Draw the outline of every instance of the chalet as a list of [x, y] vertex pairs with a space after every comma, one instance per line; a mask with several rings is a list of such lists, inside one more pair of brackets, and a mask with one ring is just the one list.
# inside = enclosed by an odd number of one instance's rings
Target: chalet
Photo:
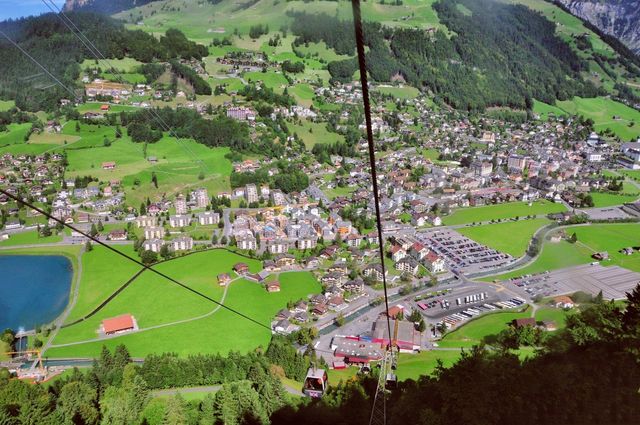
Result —
[[245, 263], [237, 263], [233, 266], [233, 270], [238, 274], [241, 275], [247, 274], [249, 271], [249, 266]]
[[306, 262], [306, 267], [309, 268], [316, 268], [318, 267], [320, 263], [318, 259], [315, 257], [309, 257]]
[[340, 310], [344, 309], [347, 305], [344, 300], [342, 296], [333, 296], [333, 297], [329, 299], [327, 305], [331, 308], [335, 310]]
[[353, 234], [349, 234], [346, 238], [345, 240], [348, 246], [351, 247], [359, 247], [363, 241], [363, 239], [361, 236]]
[[289, 310], [285, 309], [280, 309], [282, 310], [279, 310], [275, 317], [277, 320], [281, 320], [288, 319], [293, 315]]
[[574, 307], [575, 305], [574, 301], [569, 297], [565, 295], [561, 295], [563, 296], [558, 296], [553, 299], [552, 304], [557, 308], [570, 309]]
[[607, 251], [603, 251], [601, 252], [597, 252], [592, 255], [593, 258], [600, 261], [603, 260], [607, 260], [609, 259], [609, 255]]
[[374, 244], [378, 244], [379, 242], [379, 238], [377, 232], [371, 232], [367, 234], [366, 237], [367, 242], [373, 245]]
[[281, 254], [276, 257], [275, 262], [277, 266], [282, 268], [283, 267], [291, 266], [295, 264], [295, 258], [293, 255], [287, 254]]
[[218, 274], [217, 279], [219, 285], [221, 286], [225, 286], [229, 284], [231, 280], [231, 278], [229, 274], [227, 273], [220, 273], [222, 274]]
[[263, 263], [263, 270], [271, 272], [278, 271], [279, 269], [273, 260], [264, 260]]
[[341, 273], [337, 272], [329, 272], [321, 277], [321, 283], [326, 286], [333, 285], [337, 285], [341, 284], [343, 279], [343, 275]]
[[317, 304], [319, 305], [315, 305], [312, 309], [312, 314], [316, 315], [317, 316], [322, 316], [324, 315], [328, 312], [328, 308], [326, 304]]
[[343, 289], [352, 293], [359, 293], [363, 291], [364, 289], [364, 283], [362, 279], [361, 278], [357, 278], [357, 279], [347, 281], [343, 286]]
[[288, 320], [280, 320], [272, 324], [272, 329], [274, 333], [283, 334], [287, 335], [297, 331], [300, 329], [300, 326], [294, 325]]
[[536, 327], [536, 322], [535, 318], [517, 318], [519, 319], [514, 319], [511, 323], [512, 326], [516, 328], [520, 328], [528, 326]]
[[541, 325], [544, 330], [552, 332], [553, 331], [557, 330], [557, 325], [555, 321], [550, 320], [546, 320], [541, 322]]
[[326, 303], [326, 298], [324, 295], [320, 294], [315, 294], [317, 295], [313, 295], [310, 299], [310, 303], [315, 306], [315, 305], [324, 304]]
[[103, 162], [102, 165], [102, 169], [105, 170], [114, 170], [116, 167], [116, 163], [112, 161], [108, 162]]
[[276, 280], [265, 283], [267, 284], [266, 285], [266, 288], [269, 293], [278, 292], [280, 292], [281, 289], [280, 282]]
[[101, 334], [108, 335], [115, 335], [137, 330], [138, 328], [135, 318], [129, 314], [123, 314], [123, 315], [103, 320], [99, 331]]
[[328, 271], [332, 273], [337, 273], [343, 276], [347, 275], [348, 273], [348, 268], [346, 264], [344, 263], [336, 263], [334, 264], [328, 268]]
[[127, 240], [127, 230], [118, 229], [110, 232], [108, 236], [108, 239], [114, 241], [122, 241]]
[[306, 312], [308, 308], [308, 304], [305, 301], [301, 300], [297, 302], [294, 307], [294, 312]]

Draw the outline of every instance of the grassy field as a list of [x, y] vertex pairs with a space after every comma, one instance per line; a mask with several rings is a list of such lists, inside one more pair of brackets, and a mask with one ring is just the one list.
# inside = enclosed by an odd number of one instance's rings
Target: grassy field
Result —
[[599, 192], [591, 192], [590, 194], [594, 202], [594, 207], [605, 207], [619, 205], [626, 203], [632, 202], [639, 198], [637, 194], [623, 194]]
[[566, 210], [565, 205], [544, 201], [536, 201], [530, 206], [525, 202], [520, 202], [506, 203], [486, 206], [456, 209], [451, 215], [443, 217], [443, 223], [447, 225], [452, 225], [476, 222], [481, 222], [500, 219], [505, 219], [530, 215], [542, 215], [550, 213], [561, 212]]
[[[170, 324], [108, 340], [50, 349], [47, 356], [57, 357], [70, 355], [77, 356], [92, 356], [97, 354], [103, 343], [111, 347], [124, 342], [135, 356], [142, 356], [154, 352], [176, 352], [182, 355], [198, 352], [220, 352], [224, 354], [230, 350], [247, 351], [260, 345], [267, 346], [270, 336], [269, 331], [223, 308], [211, 314], [218, 306], [148, 272], [144, 273], [95, 316], [76, 325], [63, 329], [56, 338], [55, 345], [95, 338], [97, 329], [102, 319], [125, 313], [133, 314], [141, 329]], [[296, 273], [292, 272], [279, 275], [282, 289], [280, 293], [267, 293], [262, 285], [241, 279], [231, 285], [224, 303], [268, 327], [276, 312], [286, 305], [287, 301], [305, 298], [310, 294], [319, 292], [320, 286], [312, 275], [306, 272]], [[260, 269], [260, 263], [222, 250], [213, 250], [190, 255], [157, 265], [158, 269], [188, 286], [216, 300], [220, 300], [225, 290], [217, 284], [215, 276], [219, 273], [230, 271], [233, 264], [241, 261], [247, 263], [254, 272]], [[172, 324], [177, 321], [185, 321], [178, 324]]]
[[[167, 0], [161, 4], [153, 3], [121, 13], [114, 16], [127, 20], [131, 16], [142, 16], [143, 25], [132, 25], [136, 23], [131, 21], [131, 28], [140, 29], [156, 34], [163, 33], [171, 27], [180, 28], [190, 38], [206, 44], [214, 37], [220, 37], [233, 33], [236, 28], [246, 41], [250, 26], [257, 24], [268, 25], [271, 30], [276, 30], [291, 22], [293, 17], [287, 16], [287, 12], [325, 13], [331, 16], [336, 16], [346, 20], [352, 20], [351, 5], [347, 2], [338, 2], [318, 1], [312, 2], [296, 1], [280, 2], [276, 0], [260, 0], [248, 7], [244, 7], [235, 0], [224, 0], [214, 5], [203, 2], [185, 2], [181, 0]], [[430, 28], [434, 27], [446, 29], [440, 23], [432, 6], [435, 0], [405, 0], [402, 6], [386, 5], [375, 2], [366, 2], [362, 4], [362, 19], [379, 22], [391, 26]], [[219, 29], [225, 30], [223, 34], [211, 32]], [[263, 43], [256, 42], [258, 48]]]
[[485, 336], [494, 335], [506, 328], [513, 319], [531, 317], [531, 309], [527, 307], [527, 310], [522, 312], [512, 311], [501, 311], [480, 316], [479, 319], [471, 320], [462, 326], [444, 336], [442, 340], [438, 343], [440, 347], [469, 347], [479, 344]]
[[28, 132], [31, 127], [31, 123], [25, 123], [21, 124], [9, 124], [7, 127], [7, 131], [3, 132], [0, 132], [0, 147], [10, 145], [21, 144], [25, 143], [25, 138]]
[[553, 114], [553, 115], [557, 117], [562, 116], [566, 116], [567, 112], [556, 106], [552, 105], [536, 100], [534, 100], [533, 111], [535, 114], [539, 114], [542, 120], [547, 120], [549, 116]]
[[7, 246], [26, 245], [41, 244], [54, 243], [62, 241], [62, 235], [54, 235], [47, 237], [41, 237], [37, 231], [33, 230], [34, 231], [29, 231], [11, 234], [9, 240], [0, 241], [0, 246]]
[[[509, 222], [471, 227], [457, 228], [458, 232], [480, 243], [500, 251], [511, 255], [517, 257], [524, 255], [533, 234], [540, 228], [551, 222], [548, 219], [544, 218], [529, 220], [522, 220], [514, 222]], [[501, 236], [509, 235], [509, 237], [498, 237]]]
[[[84, 253], [82, 257], [82, 271], [79, 291], [77, 300], [65, 323], [69, 323], [82, 317], [88, 313], [140, 270], [140, 266], [103, 247], [95, 246], [92, 251]], [[120, 251], [135, 258], [137, 255], [134, 251], [132, 245], [115, 247]]]
[[[584, 98], [576, 97], [571, 100], [557, 102], [557, 106], [562, 109], [573, 115], [582, 115], [586, 118], [590, 118], [595, 122], [594, 129], [599, 132], [609, 129], [624, 140], [630, 140], [640, 136], [640, 112], [621, 103], [603, 97], [593, 98]], [[628, 126], [632, 123], [634, 123], [633, 127]]]
[[12, 100], [0, 100], [0, 111], [7, 111], [9, 110], [15, 106], [15, 102]]
[[282, 73], [278, 73], [271, 71], [266, 72], [246, 72], [243, 76], [247, 82], [253, 82], [260, 81], [267, 87], [273, 89], [278, 93], [282, 93], [284, 87], [288, 86], [288, 82]]
[[577, 226], [563, 228], [569, 234], [576, 233], [579, 243], [573, 244], [563, 241], [556, 243], [546, 242], [538, 258], [529, 266], [504, 274], [482, 280], [491, 280], [495, 279], [502, 280], [527, 274], [532, 274], [588, 263], [592, 261], [591, 255], [597, 251], [608, 251], [611, 260], [602, 262], [602, 266], [617, 265], [636, 271], [640, 271], [640, 257], [636, 254], [629, 256], [624, 255], [618, 252], [622, 248], [638, 245], [638, 236], [640, 232], [640, 224], [632, 223], [623, 224], [602, 224], [587, 226]]
[[336, 133], [330, 132], [326, 129], [326, 125], [323, 123], [316, 123], [306, 120], [302, 120], [302, 124], [288, 124], [290, 131], [297, 134], [304, 142], [306, 147], [310, 150], [316, 143], [334, 143], [338, 141], [344, 141], [344, 136]]
[[396, 98], [403, 99], [413, 99], [419, 96], [420, 92], [417, 88], [409, 86], [398, 87], [394, 86], [377, 86], [374, 91], [384, 94], [390, 94]]
[[81, 67], [83, 70], [88, 67], [94, 67], [102, 65], [101, 67], [104, 68], [104, 65], [114, 68], [120, 72], [129, 73], [135, 71], [138, 66], [142, 65], [142, 62], [140, 62], [135, 59], [127, 57], [122, 59], [109, 59], [108, 64], [105, 62], [101, 62], [98, 64], [100, 65], [96, 64], [96, 60], [89, 59], [85, 59], [81, 65]]

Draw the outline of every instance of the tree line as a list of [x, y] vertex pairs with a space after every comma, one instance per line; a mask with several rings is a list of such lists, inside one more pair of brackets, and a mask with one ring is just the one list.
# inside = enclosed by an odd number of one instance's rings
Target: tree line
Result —
[[[526, 7], [506, 4], [489, 0], [439, 0], [434, 6], [440, 21], [449, 29], [449, 35], [440, 30], [433, 32], [403, 28], [392, 29], [376, 23], [364, 22], [364, 29], [368, 70], [373, 81], [387, 82], [396, 77], [401, 77], [411, 84], [432, 92], [438, 100], [460, 109], [479, 111], [491, 106], [506, 106], [521, 109], [531, 109], [533, 98], [550, 103], [577, 95], [591, 97], [601, 94], [600, 90], [580, 76], [580, 72], [587, 69], [587, 64], [573, 51], [568, 43], [555, 35], [555, 25], [540, 14]], [[297, 36], [294, 44], [323, 41], [338, 53], [352, 55], [356, 49], [352, 23], [324, 14], [291, 13], [295, 18], [291, 31]], [[356, 59], [346, 59], [329, 63], [328, 68], [334, 81], [351, 81], [357, 68]], [[459, 3], [472, 12], [470, 16], [460, 11]]]

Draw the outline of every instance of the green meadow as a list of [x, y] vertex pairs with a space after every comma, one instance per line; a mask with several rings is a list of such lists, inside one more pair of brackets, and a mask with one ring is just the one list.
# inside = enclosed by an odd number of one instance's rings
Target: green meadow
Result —
[[534, 262], [525, 267], [497, 276], [481, 279], [485, 280], [503, 280], [527, 274], [534, 274], [592, 262], [591, 254], [600, 251], [608, 251], [611, 260], [601, 262], [602, 266], [617, 265], [635, 271], [640, 271], [640, 255], [634, 254], [630, 256], [624, 255], [619, 252], [622, 248], [636, 246], [638, 245], [640, 232], [640, 224], [634, 223], [625, 223], [623, 224], [600, 224], [585, 226], [571, 226], [561, 228], [569, 235], [576, 233], [579, 242], [574, 244], [564, 241], [557, 243], [545, 242], [539, 255]]
[[[126, 344], [133, 356], [142, 356], [155, 352], [176, 352], [182, 355], [199, 352], [219, 352], [224, 354], [231, 350], [246, 352], [260, 345], [266, 346], [271, 338], [268, 330], [233, 313], [148, 271], [144, 272], [94, 316], [82, 322], [62, 329], [54, 341], [55, 345], [96, 339], [98, 326], [103, 319], [127, 313], [134, 315], [141, 331], [97, 342], [90, 342], [63, 347], [55, 347], [47, 351], [47, 357], [63, 357], [69, 355], [90, 357], [98, 354], [102, 344], [112, 347], [121, 343]], [[280, 293], [267, 293], [263, 285], [255, 282], [239, 279], [230, 285], [224, 304], [268, 327], [276, 312], [285, 306], [288, 301], [303, 298], [320, 291], [320, 285], [309, 272], [291, 272], [278, 275], [282, 289]], [[246, 262], [254, 273], [261, 269], [260, 262], [242, 257], [224, 250], [210, 250], [181, 257], [159, 264], [153, 267], [189, 287], [221, 303], [224, 289], [218, 285], [216, 277], [219, 273], [230, 272], [233, 265], [238, 262]], [[86, 295], [76, 308], [85, 311], [101, 302], [106, 294], [89, 300]], [[126, 280], [124, 274], [112, 282], [118, 286]], [[96, 294], [95, 284], [87, 284], [87, 291]]]
[[[523, 256], [534, 233], [540, 228], [550, 223], [549, 219], [543, 218], [537, 219], [523, 220], [469, 227], [465, 227], [457, 229], [458, 232], [482, 244], [513, 256], [518, 257]], [[509, 237], [504, 237], [504, 235], [509, 235]]]
[[531, 206], [526, 202], [515, 202], [476, 207], [462, 208], [456, 209], [451, 215], [442, 217], [444, 225], [455, 225], [476, 222], [483, 222], [493, 220], [502, 219], [501, 220], [518, 217], [524, 217], [530, 215], [543, 215], [566, 211], [565, 205], [544, 200], [533, 202]]

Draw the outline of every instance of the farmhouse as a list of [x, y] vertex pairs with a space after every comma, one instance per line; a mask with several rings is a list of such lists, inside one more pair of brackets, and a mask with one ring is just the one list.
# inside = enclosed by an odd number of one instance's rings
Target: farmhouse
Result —
[[274, 292], [280, 292], [281, 289], [279, 281], [271, 281], [266, 283], [266, 287], [267, 291], [271, 293]]
[[123, 315], [103, 320], [100, 328], [99, 332], [104, 335], [114, 335], [137, 330], [138, 328], [135, 318], [129, 314], [123, 314]]
[[524, 318], [514, 319], [511, 323], [513, 327], [518, 328], [529, 326], [535, 327], [536, 326], [536, 322], [535, 318]]
[[108, 236], [108, 239], [114, 241], [122, 241], [127, 240], [127, 230], [118, 229], [110, 232]]
[[116, 167], [116, 163], [112, 161], [108, 161], [110, 162], [103, 162], [102, 165], [102, 169], [105, 170], [114, 170]]
[[575, 305], [573, 301], [570, 297], [564, 295], [562, 296], [558, 296], [553, 299], [553, 305], [557, 308], [565, 308], [569, 309], [574, 307]]
[[218, 284], [221, 286], [225, 286], [229, 284], [231, 280], [231, 278], [229, 274], [227, 273], [222, 273], [217, 276]]
[[233, 269], [237, 274], [242, 275], [243, 275], [249, 272], [249, 266], [245, 263], [238, 263], [233, 266]]

